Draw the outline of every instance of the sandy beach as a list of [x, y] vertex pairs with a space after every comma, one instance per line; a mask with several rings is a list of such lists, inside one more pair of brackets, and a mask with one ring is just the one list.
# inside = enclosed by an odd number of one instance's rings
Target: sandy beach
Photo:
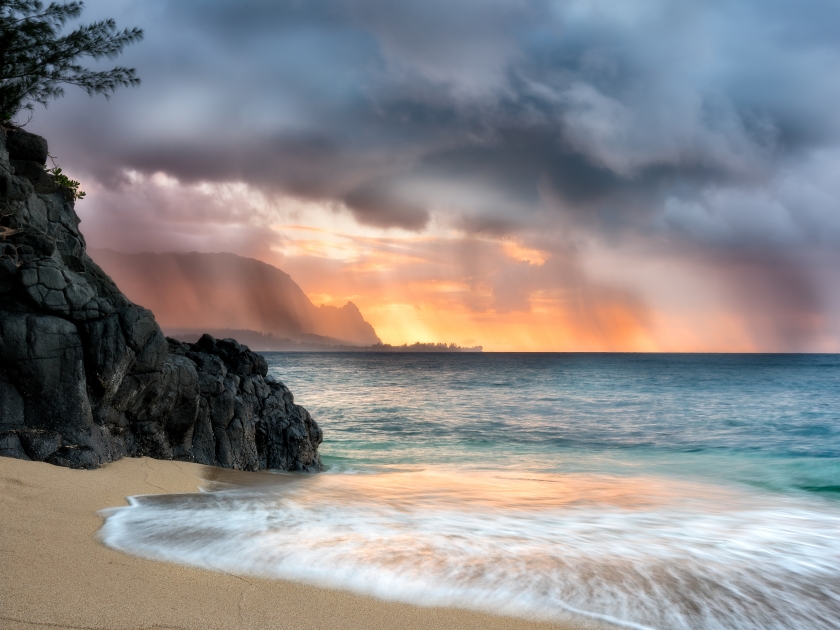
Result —
[[127, 504], [125, 498], [130, 495], [194, 492], [211, 471], [200, 465], [154, 460], [146, 458], [121, 460], [94, 471], [72, 470], [45, 464], [0, 457], [0, 625], [7, 630], [31, 630], [35, 628], [134, 629], [277, 629], [434, 628], [508, 630], [595, 628], [596, 624], [552, 624], [447, 608], [420, 607], [284, 581], [236, 576], [143, 559], [109, 549], [100, 542], [96, 533], [104, 522], [99, 510]]

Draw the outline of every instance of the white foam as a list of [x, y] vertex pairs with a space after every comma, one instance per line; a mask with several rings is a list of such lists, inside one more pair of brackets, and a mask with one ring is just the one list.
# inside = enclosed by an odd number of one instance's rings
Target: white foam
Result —
[[179, 496], [131, 498], [130, 507], [110, 509], [101, 536], [108, 546], [139, 555], [213, 569], [305, 581], [419, 604], [465, 606], [505, 613], [554, 617], [570, 611], [631, 628], [836, 629], [840, 615], [840, 514], [831, 503], [773, 495], [747, 496], [733, 491], [646, 479], [549, 475], [523, 477], [448, 473], [336, 474], [287, 478], [276, 486]]

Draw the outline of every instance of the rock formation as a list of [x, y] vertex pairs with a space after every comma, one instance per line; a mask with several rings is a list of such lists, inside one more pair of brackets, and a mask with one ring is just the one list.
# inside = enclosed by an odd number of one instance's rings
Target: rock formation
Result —
[[43, 169], [48, 153], [46, 140], [22, 130], [0, 132], [0, 454], [79, 468], [92, 468], [125, 456], [150, 456], [241, 469], [321, 470], [317, 448], [323, 434], [307, 411], [293, 402], [292, 394], [282, 383], [267, 375], [266, 360], [231, 339], [218, 340], [206, 335], [193, 345], [165, 338], [151, 311], [131, 303], [87, 254], [70, 190], [61, 186]]

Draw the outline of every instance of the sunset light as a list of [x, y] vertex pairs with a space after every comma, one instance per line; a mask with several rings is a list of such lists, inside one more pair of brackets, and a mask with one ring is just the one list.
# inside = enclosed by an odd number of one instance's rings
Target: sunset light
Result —
[[617, 0], [0, 0], [0, 624], [4, 629], [361, 630], [834, 630], [840, 628], [840, 6], [839, 0]]

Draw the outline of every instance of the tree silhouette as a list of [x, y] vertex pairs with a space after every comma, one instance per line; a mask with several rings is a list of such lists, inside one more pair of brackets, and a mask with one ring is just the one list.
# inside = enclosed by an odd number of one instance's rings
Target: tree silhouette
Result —
[[76, 62], [79, 58], [89, 57], [95, 60], [118, 57], [125, 46], [143, 39], [143, 31], [138, 28], [118, 30], [113, 18], [83, 25], [61, 37], [60, 32], [68, 20], [78, 18], [83, 10], [83, 3], [78, 1], [60, 3], [52, 2], [45, 8], [41, 0], [0, 0], [0, 120], [9, 121], [22, 110], [32, 110], [35, 102], [46, 106], [50, 100], [64, 95], [63, 84], [77, 85], [91, 95], [102, 94], [107, 98], [119, 87], [136, 86], [141, 82], [133, 69], [118, 66], [106, 71], [96, 71], [84, 68]]

